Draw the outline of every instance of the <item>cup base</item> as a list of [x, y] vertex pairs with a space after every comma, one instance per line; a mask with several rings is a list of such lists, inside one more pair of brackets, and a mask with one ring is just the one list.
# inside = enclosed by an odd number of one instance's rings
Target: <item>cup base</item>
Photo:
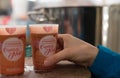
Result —
[[50, 70], [34, 70], [35, 73], [47, 73], [53, 71], [49, 69]]
[[11, 76], [22, 75], [25, 73], [23, 72], [15, 74], [5, 74], [1, 73], [1, 76]]
[[51, 72], [53, 70], [54, 66], [50, 66], [52, 67], [47, 67], [36, 69], [38, 68], [34, 68], [35, 73], [44, 73]]

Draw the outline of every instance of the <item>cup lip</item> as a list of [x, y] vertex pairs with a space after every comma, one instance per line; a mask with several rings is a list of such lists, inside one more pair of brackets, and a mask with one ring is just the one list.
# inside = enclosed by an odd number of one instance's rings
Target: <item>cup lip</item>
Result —
[[43, 27], [47, 27], [45, 26], [49, 27], [47, 26], [54, 27], [58, 27], [60, 25], [58, 24], [29, 24], [29, 26], [30, 26], [39, 27], [37, 26]]
[[0, 25], [0, 28], [16, 28], [27, 27], [27, 25]]

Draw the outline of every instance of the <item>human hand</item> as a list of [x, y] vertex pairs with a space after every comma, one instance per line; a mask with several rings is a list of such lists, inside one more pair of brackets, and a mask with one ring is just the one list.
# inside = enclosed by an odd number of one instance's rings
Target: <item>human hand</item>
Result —
[[[76, 63], [77, 64], [84, 66], [88, 66], [87, 67], [91, 66], [96, 57], [96, 56], [98, 53], [98, 49], [94, 46], [92, 46], [92, 45], [77, 38], [72, 36], [73, 35], [65, 34], [60, 34], [58, 35], [59, 41], [58, 45], [61, 45], [59, 46], [61, 50], [55, 54], [45, 59], [47, 60], [44, 61], [44, 65], [47, 66], [51, 66], [62, 60], [69, 60]], [[63, 48], [63, 49], [61, 48], [62, 46]]]

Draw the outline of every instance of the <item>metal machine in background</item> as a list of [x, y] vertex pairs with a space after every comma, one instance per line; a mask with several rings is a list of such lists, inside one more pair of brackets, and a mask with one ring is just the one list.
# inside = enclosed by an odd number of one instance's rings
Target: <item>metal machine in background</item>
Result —
[[58, 6], [51, 7], [45, 6], [47, 7], [43, 6], [45, 7], [37, 6], [40, 4], [37, 4], [33, 10], [28, 13], [29, 16], [31, 20], [35, 21], [37, 23], [59, 23], [59, 33], [65, 33], [74, 35], [74, 36], [84, 40], [85, 41], [86, 41], [94, 45], [96, 45], [101, 44], [102, 34], [102, 7], [99, 6], [99, 7], [92, 6], [88, 7], [90, 6], [85, 7], [87, 6], [80, 7], [82, 6], [72, 6], [68, 5], [70, 6], [56, 7]]

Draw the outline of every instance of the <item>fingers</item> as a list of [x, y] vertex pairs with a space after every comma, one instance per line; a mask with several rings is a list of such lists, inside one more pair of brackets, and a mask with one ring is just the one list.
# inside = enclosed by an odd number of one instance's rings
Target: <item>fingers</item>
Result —
[[64, 43], [62, 38], [61, 37], [57, 39], [57, 45], [56, 52], [58, 52], [62, 50], [63, 50], [64, 46]]
[[68, 54], [66, 50], [63, 50], [59, 52], [45, 59], [47, 60], [44, 61], [44, 65], [47, 66], [51, 66], [62, 60], [67, 59], [69, 55], [69, 52]]
[[72, 35], [68, 34], [58, 34], [58, 38], [60, 38], [64, 40], [68, 40], [66, 39], [71, 38]]
[[[69, 38], [70, 39], [71, 38], [71, 35], [68, 34], [58, 34], [58, 40], [57, 40], [57, 49], [56, 49], [58, 53], [57, 53], [47, 58], [44, 62], [44, 64], [45, 66], [50, 66], [55, 64], [60, 61], [65, 59], [68, 59], [70, 57], [70, 53], [68, 53], [69, 52], [68, 49], [64, 49], [65, 43], [64, 42], [67, 42]], [[64, 49], [64, 50], [63, 50]]]
[[65, 45], [64, 42], [68, 41], [68, 39], [67, 38], [72, 35], [66, 34], [58, 34], [58, 35], [57, 43], [56, 52], [58, 52], [64, 49]]

